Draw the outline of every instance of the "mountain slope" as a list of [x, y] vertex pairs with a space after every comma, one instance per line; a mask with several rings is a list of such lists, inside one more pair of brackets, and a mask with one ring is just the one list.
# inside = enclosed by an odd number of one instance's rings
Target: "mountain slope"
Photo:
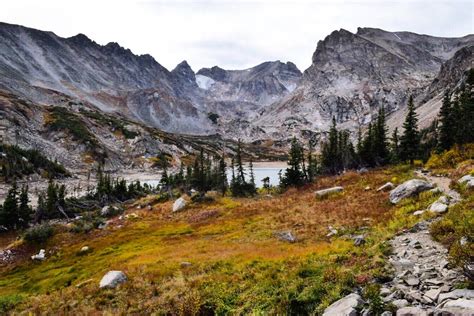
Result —
[[292, 134], [300, 136], [300, 130], [326, 130], [333, 116], [343, 128], [348, 128], [354, 131], [371, 121], [374, 114], [383, 105], [389, 113], [395, 113], [404, 108], [409, 94], [422, 95], [425, 88], [431, 84], [438, 74], [443, 63], [454, 56], [456, 51], [464, 47], [474, 45], [474, 36], [470, 35], [460, 38], [439, 38], [405, 32], [388, 32], [376, 29], [359, 28], [356, 34], [342, 29], [334, 32], [319, 43], [313, 57], [313, 63], [304, 73], [301, 83], [295, 91], [281, 101], [270, 106], [252, 125], [258, 125], [265, 131], [259, 136], [269, 138], [282, 138]]

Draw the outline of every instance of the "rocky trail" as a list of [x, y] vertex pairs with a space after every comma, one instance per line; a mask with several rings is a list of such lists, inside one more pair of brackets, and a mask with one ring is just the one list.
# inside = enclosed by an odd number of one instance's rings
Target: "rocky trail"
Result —
[[[386, 303], [391, 303], [397, 307], [397, 315], [474, 315], [474, 290], [462, 289], [453, 289], [454, 285], [465, 279], [460, 268], [450, 268], [447, 258], [448, 252], [446, 248], [431, 238], [429, 231], [430, 224], [437, 219], [418, 222], [415, 226], [392, 239], [391, 243], [393, 250], [393, 254], [389, 259], [390, 265], [395, 269], [395, 276], [392, 281], [383, 285], [381, 292], [383, 299]], [[449, 188], [450, 179], [445, 177], [439, 177], [418, 173], [422, 177], [434, 184], [448, 197], [450, 204], [455, 203], [461, 199], [459, 193]]]

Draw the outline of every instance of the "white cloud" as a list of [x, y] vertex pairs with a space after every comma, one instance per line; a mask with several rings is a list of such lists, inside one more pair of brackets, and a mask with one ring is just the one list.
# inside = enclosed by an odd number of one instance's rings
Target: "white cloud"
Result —
[[185, 58], [196, 72], [201, 67], [217, 65], [229, 69], [246, 68], [267, 60], [293, 61], [303, 70], [309, 66], [317, 42], [336, 29], [344, 28], [355, 33], [358, 26], [376, 27], [393, 31], [410, 31], [439, 36], [461, 36], [473, 32], [473, 1], [442, 1], [408, 0], [389, 1], [375, 0], [353, 1], [332, 0], [322, 1], [298, 0], [294, 1], [260, 0], [253, 1], [239, 0], [205, 0], [201, 1], [181, 0], [84, 0], [80, 1], [48, 0], [3, 0], [0, 12], [0, 21], [52, 31], [65, 38], [82, 32], [102, 45], [113, 40], [139, 54], [149, 53], [169, 70]]

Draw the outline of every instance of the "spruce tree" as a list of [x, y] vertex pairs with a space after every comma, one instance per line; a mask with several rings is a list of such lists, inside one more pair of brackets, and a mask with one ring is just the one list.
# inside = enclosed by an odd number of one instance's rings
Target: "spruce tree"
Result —
[[385, 118], [385, 111], [384, 106], [379, 110], [374, 132], [374, 155], [375, 153], [374, 161], [376, 165], [383, 165], [387, 163], [389, 158], [389, 154], [387, 138], [387, 130]]
[[455, 122], [453, 122], [454, 116], [453, 116], [451, 100], [449, 91], [446, 91], [444, 97], [443, 101], [438, 117], [439, 122], [438, 129], [438, 150], [442, 151], [450, 149], [454, 143], [455, 134]]
[[224, 155], [223, 154], [219, 161], [218, 176], [219, 174], [218, 181], [218, 185], [221, 192], [223, 196], [224, 196], [227, 190], [228, 183], [227, 178], [227, 168]]
[[285, 187], [290, 186], [300, 186], [305, 183], [305, 178], [304, 173], [302, 169], [303, 159], [303, 150], [298, 140], [294, 137], [292, 141], [287, 163], [288, 167], [285, 172], [283, 179], [283, 183]]
[[418, 158], [420, 142], [420, 140], [417, 123], [418, 122], [417, 115], [415, 111], [413, 100], [413, 98], [411, 95], [408, 102], [408, 112], [404, 124], [403, 123], [404, 130], [403, 134], [400, 139], [400, 157], [402, 161], [410, 161], [411, 164], [413, 164], [415, 159]]
[[18, 223], [18, 190], [17, 185], [15, 180], [8, 192], [4, 202], [2, 210], [2, 214], [0, 214], [1, 221], [2, 221], [1, 225], [10, 228], [16, 228]]
[[313, 149], [314, 151], [313, 145], [311, 141], [309, 141], [308, 148], [308, 166], [307, 170], [308, 180], [309, 182], [313, 182], [317, 174], [318, 170], [317, 160], [316, 157], [313, 156]]
[[398, 128], [396, 127], [393, 132], [392, 134], [391, 141], [391, 149], [390, 153], [391, 157], [391, 162], [394, 163], [398, 163], [400, 160], [400, 152], [399, 143]]
[[19, 226], [23, 227], [27, 227], [30, 220], [31, 215], [32, 211], [30, 205], [29, 207], [28, 186], [26, 185], [21, 188], [21, 189], [19, 197], [18, 218], [18, 222]]

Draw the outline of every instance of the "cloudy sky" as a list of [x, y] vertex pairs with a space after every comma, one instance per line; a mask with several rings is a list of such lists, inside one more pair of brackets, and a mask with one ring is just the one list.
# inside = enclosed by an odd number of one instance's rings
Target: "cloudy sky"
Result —
[[355, 33], [358, 26], [376, 27], [392, 31], [408, 31], [446, 37], [462, 36], [474, 32], [474, 1], [452, 0], [441, 1], [433, 0], [369, 0], [353, 1], [331, 0], [320, 1], [314, 0], [112, 0], [1, 0], [0, 21], [53, 31], [60, 36], [67, 37], [82, 33], [101, 44], [114, 41], [138, 54], [150, 53], [159, 63], [170, 69], [183, 60], [187, 60], [194, 70], [215, 65], [230, 69], [238, 69], [250, 67], [267, 60], [294, 61], [301, 70], [308, 68], [317, 43], [334, 30], [344, 28]]

